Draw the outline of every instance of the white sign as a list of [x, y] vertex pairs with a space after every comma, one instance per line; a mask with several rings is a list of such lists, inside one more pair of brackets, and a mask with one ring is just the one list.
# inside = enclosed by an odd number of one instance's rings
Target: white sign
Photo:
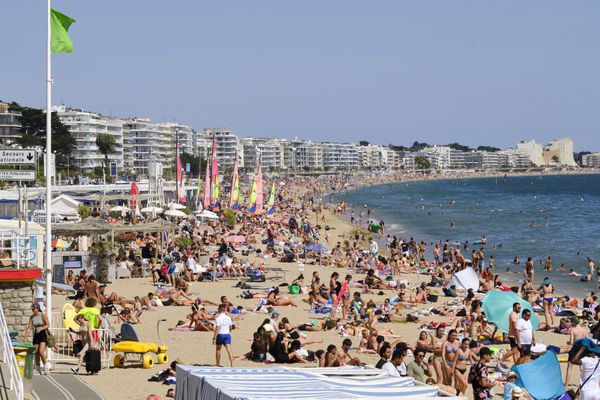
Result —
[[29, 149], [0, 149], [0, 165], [31, 165], [36, 163], [36, 154], [35, 150]]
[[0, 181], [34, 181], [36, 176], [36, 171], [16, 170], [0, 170]]

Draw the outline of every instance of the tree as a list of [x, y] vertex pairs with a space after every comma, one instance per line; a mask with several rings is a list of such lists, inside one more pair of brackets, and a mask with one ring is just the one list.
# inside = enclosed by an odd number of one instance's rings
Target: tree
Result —
[[367, 141], [366, 141], [362, 140], [364, 141], [359, 141], [359, 145], [362, 146], [368, 146], [370, 143]]
[[558, 164], [560, 161], [559, 157], [557, 155], [553, 155], [551, 159], [553, 163]]
[[447, 145], [450, 148], [458, 151], [469, 152], [471, 151], [471, 148], [467, 146], [459, 144], [460, 143], [452, 143]]
[[187, 153], [181, 153], [180, 156], [181, 163], [184, 170], [187, 163], [191, 164], [190, 165], [190, 172], [192, 176], [198, 176], [201, 172], [205, 172], [205, 160], [200, 156], [195, 156], [191, 154]]
[[490, 146], [478, 146], [477, 149], [479, 151], [496, 152], [500, 151], [501, 149], [496, 147]]
[[420, 169], [429, 169], [431, 168], [431, 164], [430, 160], [423, 156], [419, 156], [415, 157], [415, 163], [419, 170]]
[[99, 133], [96, 138], [96, 144], [100, 152], [100, 153], [104, 155], [104, 167], [108, 169], [108, 158], [109, 154], [113, 154], [116, 153], [115, 142], [115, 137], [112, 135], [103, 133]]
[[[40, 109], [30, 108], [21, 106], [17, 103], [11, 103], [10, 107], [11, 111], [17, 111], [23, 113], [20, 118], [22, 135], [16, 142], [24, 148], [40, 148], [45, 149], [46, 143], [46, 115], [44, 111]], [[66, 166], [67, 157], [70, 156], [75, 145], [75, 141], [66, 126], [62, 124], [56, 112], [53, 112], [51, 116], [52, 124], [52, 148], [56, 153], [56, 166], [57, 170]]]

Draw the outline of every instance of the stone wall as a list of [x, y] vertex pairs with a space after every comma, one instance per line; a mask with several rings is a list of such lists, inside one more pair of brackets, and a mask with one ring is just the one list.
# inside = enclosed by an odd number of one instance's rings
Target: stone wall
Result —
[[31, 312], [31, 306], [33, 302], [33, 282], [21, 281], [19, 282], [0, 282], [0, 298], [8, 327], [10, 330], [14, 330], [19, 332], [18, 340], [22, 340], [23, 335], [28, 323]]

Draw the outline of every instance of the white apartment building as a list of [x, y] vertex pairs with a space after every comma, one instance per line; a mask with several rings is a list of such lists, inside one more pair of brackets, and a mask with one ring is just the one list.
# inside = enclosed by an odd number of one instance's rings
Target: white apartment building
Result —
[[57, 113], [60, 120], [69, 130], [75, 142], [75, 145], [69, 160], [70, 165], [79, 172], [84, 173], [92, 173], [96, 167], [102, 167], [105, 155], [101, 154], [96, 144], [96, 139], [99, 134], [109, 134], [115, 138], [115, 147], [116, 153], [108, 155], [109, 163], [115, 162], [117, 165], [117, 171], [122, 171], [124, 166], [124, 141], [123, 121], [118, 118], [104, 116], [96, 113], [88, 112], [83, 110], [67, 108], [63, 106], [54, 106], [52, 110]]
[[563, 138], [561, 139], [555, 139], [550, 141], [544, 148], [543, 153], [543, 157], [545, 165], [552, 165], [569, 166], [573, 167], [577, 166], [574, 159], [573, 152], [573, 141], [569, 138]]
[[536, 141], [530, 140], [532, 141], [521, 141], [517, 146], [517, 150], [526, 155], [534, 166], [542, 166], [546, 164], [544, 160], [543, 152], [543, 148], [541, 144], [534, 142]]
[[256, 170], [258, 166], [259, 158], [262, 160], [263, 169], [268, 170], [279, 170], [284, 169], [284, 151], [282, 143], [279, 139], [259, 138], [244, 138], [240, 140], [243, 150], [244, 168], [248, 171]]
[[217, 157], [219, 161], [219, 166], [226, 168], [233, 167], [234, 161], [237, 155], [239, 167], [244, 167], [244, 155], [243, 148], [238, 137], [230, 131], [224, 128], [212, 128], [204, 130], [202, 134], [203, 139], [197, 143], [206, 146], [204, 152], [207, 157], [211, 155], [213, 132], [215, 136], [216, 148]]
[[587, 167], [600, 167], [600, 152], [595, 152], [597, 153], [586, 154], [582, 156], [582, 166]]
[[173, 122], [164, 123], [171, 131], [169, 137], [172, 141], [169, 146], [173, 149], [173, 158], [175, 157], [176, 143], [178, 140], [179, 144], [179, 150], [180, 154], [186, 153], [194, 156], [198, 154], [198, 147], [197, 132], [192, 127]]
[[322, 165], [324, 170], [339, 170], [358, 169], [360, 168], [358, 151], [356, 144], [346, 143], [336, 143], [325, 142], [320, 143], [322, 150]]
[[528, 168], [533, 166], [529, 156], [520, 150], [516, 149], [507, 149], [496, 152], [500, 159], [499, 162], [499, 168]]
[[22, 113], [10, 110], [9, 104], [0, 101], [0, 143], [5, 145], [9, 145], [13, 143], [21, 137], [21, 123], [19, 119]]
[[422, 150], [423, 152], [435, 155], [434, 160], [435, 158], [435, 168], [432, 162], [432, 168], [441, 169], [446, 169], [451, 168], [451, 154], [456, 151], [447, 146], [430, 146]]
[[359, 157], [360, 167], [363, 169], [381, 169], [386, 167], [388, 161], [387, 157], [388, 155], [386, 149], [382, 146], [374, 145], [370, 144], [365, 146], [359, 145], [357, 149]]
[[323, 149], [320, 143], [316, 143], [311, 141], [295, 141], [291, 143], [293, 155], [293, 169], [298, 170], [306, 169], [315, 170], [319, 170], [323, 169]]
[[126, 169], [131, 170], [141, 175], [148, 175], [149, 162], [153, 160], [161, 162], [166, 169], [174, 164], [174, 132], [171, 125], [151, 122], [149, 119], [134, 119], [123, 120], [123, 129], [124, 165]]

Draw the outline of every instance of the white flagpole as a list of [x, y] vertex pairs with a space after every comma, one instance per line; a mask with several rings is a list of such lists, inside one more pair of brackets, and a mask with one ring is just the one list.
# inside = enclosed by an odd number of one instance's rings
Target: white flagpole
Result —
[[45, 167], [46, 189], [46, 199], [45, 203], [46, 213], [46, 251], [45, 255], [46, 291], [46, 313], [51, 327], [52, 309], [52, 251], [51, 214], [51, 157], [52, 153], [51, 144], [52, 143], [51, 136], [52, 131], [51, 116], [52, 112], [51, 87], [52, 83], [51, 66], [51, 0], [47, 0], [47, 67], [46, 86], [47, 90], [46, 97], [46, 158]]

